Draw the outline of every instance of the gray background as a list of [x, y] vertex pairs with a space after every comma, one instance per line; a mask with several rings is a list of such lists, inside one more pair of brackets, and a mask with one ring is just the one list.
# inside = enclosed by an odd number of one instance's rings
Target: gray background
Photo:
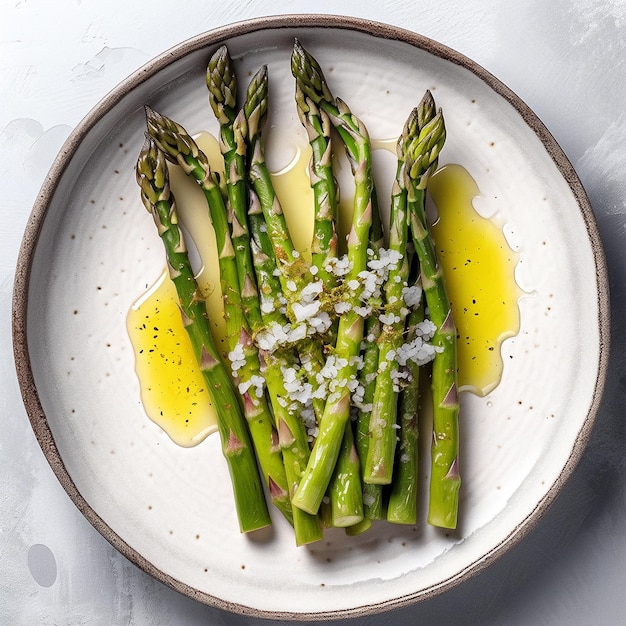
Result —
[[625, 0], [425, 1], [420, 2], [367, 0], [342, 2], [292, 0], [150, 1], [106, 0], [0, 0], [0, 188], [2, 195], [0, 229], [0, 445], [0, 624], [186, 625], [199, 624], [255, 624], [261, 621], [230, 615], [193, 602], [151, 579], [117, 553], [84, 519], [58, 484], [34, 438], [21, 400], [12, 359], [10, 325], [12, 284], [19, 244], [33, 202], [51, 162], [72, 128], [112, 87], [152, 57], [190, 36], [234, 21], [263, 15], [306, 12], [339, 13], [382, 21], [407, 28], [437, 40], [472, 58], [514, 90], [541, 118], [571, 160], [589, 194], [605, 246], [612, 294], [612, 358], [604, 400], [585, 455], [555, 503], [531, 534], [485, 572], [448, 593], [412, 608], [353, 621], [362, 624], [554, 624], [611, 626], [626, 623], [626, 569], [625, 442], [624, 413], [626, 378], [624, 368], [626, 170], [626, 4]]

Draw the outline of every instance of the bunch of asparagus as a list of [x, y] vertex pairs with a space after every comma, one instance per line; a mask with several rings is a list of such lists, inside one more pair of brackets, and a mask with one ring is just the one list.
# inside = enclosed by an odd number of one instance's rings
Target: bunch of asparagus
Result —
[[[392, 193], [388, 241], [386, 245], [372, 173], [371, 145], [367, 129], [342, 100], [333, 96], [318, 62], [296, 40], [291, 60], [297, 111], [311, 146], [310, 178], [314, 199], [314, 230], [309, 259], [295, 248], [266, 164], [263, 132], [268, 108], [268, 74], [265, 65], [252, 78], [239, 106], [234, 65], [224, 45], [209, 60], [206, 76], [210, 105], [220, 127], [219, 139], [225, 166], [224, 181], [214, 171], [194, 140], [180, 124], [146, 108], [147, 132], [136, 170], [144, 205], [152, 213], [165, 248], [170, 275], [177, 289], [181, 312], [217, 414], [222, 446], [230, 471], [241, 532], [254, 530], [270, 523], [264, 492], [293, 527], [297, 546], [320, 540], [325, 526], [343, 527], [351, 535], [366, 530], [375, 518], [414, 525], [417, 511], [417, 452], [420, 367], [432, 362], [433, 425], [428, 523], [449, 529], [456, 526], [460, 482], [458, 468], [458, 402], [456, 390], [456, 334], [444, 281], [426, 220], [425, 197], [428, 178], [435, 171], [446, 133], [442, 114], [429, 91], [407, 119], [397, 145], [398, 165]], [[194, 279], [170, 188], [166, 160], [181, 167], [203, 189], [216, 237], [229, 352], [220, 354], [212, 337], [207, 312]], [[336, 141], [343, 145], [354, 176], [353, 215], [344, 256], [338, 256], [337, 214], [339, 191], [333, 168]]]

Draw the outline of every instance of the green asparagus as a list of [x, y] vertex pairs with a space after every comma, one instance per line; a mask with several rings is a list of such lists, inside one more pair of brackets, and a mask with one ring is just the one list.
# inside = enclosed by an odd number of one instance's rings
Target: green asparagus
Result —
[[384, 290], [385, 294], [385, 315], [382, 330], [378, 339], [379, 359], [369, 431], [370, 440], [363, 473], [365, 482], [376, 484], [390, 484], [392, 479], [396, 440], [397, 411], [399, 386], [396, 354], [404, 339], [405, 320], [408, 313], [404, 300], [403, 292], [407, 284], [409, 265], [406, 252], [408, 239], [407, 195], [404, 172], [405, 165], [404, 146], [412, 141], [419, 131], [417, 123], [417, 114], [415, 110], [408, 118], [398, 141], [396, 150], [398, 162], [396, 177], [392, 191], [389, 236], [389, 250], [396, 253], [396, 261], [390, 268]]
[[[257, 334], [257, 342], [260, 348], [259, 354], [272, 406], [289, 487], [289, 497], [293, 496], [310, 454], [306, 425], [301, 418], [302, 405], [293, 399], [287, 388], [287, 379], [298, 376], [298, 353], [291, 343], [271, 345], [269, 338], [274, 328], [284, 329], [288, 324], [288, 320], [281, 310], [280, 303], [282, 296], [280, 282], [277, 278], [277, 263], [260, 202], [254, 190], [249, 190], [248, 214], [251, 236], [250, 241], [253, 263], [258, 283], [262, 286], [261, 291], [263, 302], [260, 307], [262, 323]], [[293, 507], [292, 511], [296, 545], [302, 545], [322, 539], [322, 529], [317, 517]], [[234, 118], [233, 131], [236, 144], [244, 147], [243, 153], [252, 153], [248, 148], [247, 131], [247, 119], [243, 110]]]
[[[261, 475], [272, 501], [294, 527], [297, 546], [320, 540], [324, 525], [345, 527], [347, 535], [360, 534], [377, 518], [408, 525], [417, 521], [417, 454], [420, 365], [405, 354], [431, 325], [433, 422], [428, 523], [445, 528], [456, 528], [460, 492], [456, 344], [456, 331], [443, 276], [426, 216], [426, 188], [446, 138], [444, 119], [429, 91], [407, 119], [396, 147], [398, 163], [392, 191], [388, 244], [386, 250], [372, 171], [372, 150], [367, 128], [342, 99], [333, 96], [318, 62], [296, 39], [291, 57], [296, 109], [311, 146], [309, 172], [314, 201], [314, 227], [310, 261], [295, 248], [266, 163], [263, 131], [268, 113], [268, 73], [265, 65], [251, 78], [242, 108], [237, 105], [237, 79], [227, 47], [222, 45], [209, 59], [205, 76], [210, 105], [219, 125], [219, 139], [225, 166], [223, 179], [215, 173], [192, 137], [180, 125], [146, 107], [148, 134], [135, 169], [144, 205], [152, 214], [165, 247], [171, 279], [176, 287], [183, 319], [218, 416], [218, 428], [232, 483], [240, 529], [245, 532], [270, 524]], [[168, 182], [168, 159], [196, 181], [204, 194], [216, 237], [228, 352], [220, 355], [210, 331], [206, 307], [198, 293]], [[345, 256], [338, 258], [337, 214], [339, 191], [333, 168], [333, 141], [340, 138], [354, 177], [353, 209]], [[414, 297], [423, 288], [424, 302]]]
[[318, 375], [324, 365], [324, 356], [322, 343], [318, 338], [321, 331], [327, 330], [331, 322], [327, 313], [313, 316], [299, 315], [298, 311], [303, 311], [303, 293], [311, 293], [309, 282], [311, 281], [310, 265], [294, 247], [280, 202], [275, 192], [265, 158], [262, 130], [267, 118], [268, 90], [267, 66], [263, 66], [252, 78], [247, 89], [244, 108], [249, 146], [248, 151], [250, 155], [249, 176], [265, 220], [265, 227], [272, 245], [289, 321], [303, 332], [298, 347], [301, 361], [307, 372], [308, 380], [312, 388], [313, 406], [319, 418], [323, 410], [323, 404], [317, 392], [320, 385]]
[[[437, 167], [438, 156], [445, 139], [445, 126], [441, 110], [433, 116], [434, 106], [432, 102], [429, 116], [420, 121], [420, 140], [407, 150], [406, 161], [409, 217], [413, 243], [420, 261], [422, 284], [430, 318], [437, 328], [432, 343], [438, 351], [432, 365], [431, 385], [433, 400], [433, 433], [431, 453], [431, 470], [428, 521], [431, 525], [447, 528], [455, 528], [457, 523], [459, 490], [461, 483], [458, 458], [459, 449], [458, 412], [456, 331], [443, 274], [431, 236], [425, 210], [425, 192], [429, 176]], [[428, 92], [425, 98], [432, 97]]]
[[[318, 62], [296, 42], [292, 56], [292, 71], [302, 90], [319, 108], [324, 110], [348, 147], [347, 152], [355, 178], [355, 190], [352, 226], [347, 240], [349, 268], [346, 278], [348, 284], [366, 270], [369, 233], [372, 220], [372, 195], [374, 186], [371, 169], [371, 148], [368, 133], [363, 123], [353, 115], [346, 104], [331, 95]], [[358, 293], [346, 296], [350, 309], [340, 317], [334, 353], [340, 359], [341, 365], [326, 403], [318, 434], [304, 475], [292, 501], [293, 505], [311, 513], [317, 512], [332, 475], [342, 444], [345, 428], [350, 416], [351, 394], [349, 386], [351, 381], [356, 379], [358, 358], [363, 337], [364, 319], [353, 309], [360, 304]]]
[[170, 276], [176, 287], [185, 328], [190, 338], [194, 352], [218, 417], [217, 421], [224, 455], [227, 461], [233, 487], [235, 503], [241, 532], [247, 532], [261, 528], [271, 523], [254, 453], [244, 418], [227, 370], [221, 361], [217, 348], [212, 336], [204, 302], [198, 297], [199, 289], [195, 280], [178, 220], [174, 197], [170, 191], [166, 161], [163, 153], [151, 138], [147, 138], [141, 151], [136, 168], [137, 181], [141, 189], [141, 198], [147, 210], [151, 212], [165, 248]]
[[253, 343], [250, 328], [243, 314], [237, 269], [223, 197], [207, 158], [184, 128], [175, 122], [146, 108], [148, 131], [167, 158], [178, 165], [199, 184], [206, 198], [216, 238], [219, 261], [220, 276], [231, 364], [243, 402], [244, 411], [259, 460], [260, 465], [274, 503], [288, 519], [293, 519], [288, 495], [289, 491], [280, 449], [275, 446], [276, 436], [272, 415], [265, 396], [265, 381], [261, 374], [258, 353]]
[[226, 46], [221, 46], [211, 58], [207, 66], [206, 81], [209, 93], [209, 103], [220, 126], [220, 146], [224, 161], [232, 239], [238, 273], [241, 300], [246, 318], [251, 329], [255, 333], [261, 326], [261, 318], [259, 294], [254, 270], [247, 219], [246, 144], [241, 138], [238, 142], [234, 134], [233, 127], [237, 111], [237, 82], [231, 59]]
[[[295, 98], [299, 117], [307, 133], [312, 152], [309, 168], [310, 181], [314, 196], [314, 232], [311, 246], [312, 258], [312, 272], [323, 285], [326, 299], [331, 310], [335, 302], [334, 292], [338, 281], [332, 264], [337, 258], [337, 238], [338, 188], [334, 174], [331, 135], [331, 124], [327, 113], [305, 95], [300, 85], [300, 81], [296, 80]], [[344, 438], [335, 469], [328, 488], [331, 525], [338, 527], [349, 527], [363, 520], [363, 500], [361, 491], [360, 464], [354, 443], [352, 425], [348, 422], [345, 427]], [[338, 322], [335, 318], [328, 332], [327, 342], [332, 345], [335, 341]], [[324, 402], [316, 399], [318, 416], [322, 418]]]
[[312, 264], [316, 269], [316, 277], [323, 282], [326, 289], [331, 291], [336, 285], [336, 275], [329, 268], [328, 261], [337, 257], [337, 228], [338, 194], [337, 186], [333, 171], [332, 156], [331, 125], [327, 113], [319, 108], [303, 91], [300, 85], [300, 81], [296, 80], [295, 98], [299, 117], [307, 133], [312, 152], [309, 168], [311, 183], [314, 195], [314, 231], [311, 249], [312, 255]]
[[[400, 394], [398, 411], [399, 441], [396, 452], [393, 480], [390, 486], [387, 508], [387, 520], [392, 523], [405, 524], [415, 524], [417, 520], [418, 472], [418, 442], [419, 428], [418, 423], [420, 396], [419, 392], [420, 374], [420, 367], [415, 361], [408, 361], [407, 366], [410, 376]], [[413, 341], [416, 336], [416, 327], [424, 318], [424, 307], [421, 303], [410, 313], [407, 324], [408, 328], [407, 341]]]
[[[378, 343], [382, 329], [382, 324], [377, 313], [367, 317], [364, 336], [363, 363], [359, 378], [363, 394], [358, 406], [355, 440], [357, 451], [361, 460], [360, 469], [364, 514], [367, 519], [383, 519], [384, 514], [383, 485], [364, 482], [365, 465], [370, 441], [370, 421], [372, 412], [378, 367], [379, 354]], [[377, 259], [384, 244], [384, 235], [379, 212], [374, 202], [374, 207], [370, 237], [370, 247], [372, 259]], [[374, 311], [380, 310], [382, 306], [382, 301], [371, 302]]]

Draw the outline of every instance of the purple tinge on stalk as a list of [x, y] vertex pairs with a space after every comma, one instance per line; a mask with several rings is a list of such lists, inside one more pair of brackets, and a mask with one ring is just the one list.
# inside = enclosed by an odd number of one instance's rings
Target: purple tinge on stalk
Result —
[[258, 406], [259, 402], [252, 397], [248, 391], [242, 394], [242, 398], [244, 407], [244, 415], [251, 416]]
[[442, 324], [440, 329], [440, 333], [446, 333], [455, 332], [456, 328], [452, 316], [452, 312], [451, 307], [448, 311], [443, 323]]
[[242, 327], [239, 338], [239, 342], [244, 349], [251, 348], [253, 345], [252, 337], [251, 336], [247, 329], [243, 328]]
[[241, 290], [241, 294], [242, 298], [250, 298], [256, 296], [258, 293], [256, 286], [250, 275], [246, 275], [244, 281], [243, 289]]
[[193, 319], [188, 316], [185, 312], [183, 308], [182, 308], [179, 303], [179, 310], [180, 312], [183, 325], [184, 328], [188, 327], [193, 321]]
[[447, 479], [458, 479], [459, 477], [458, 458], [455, 458], [450, 467], [445, 477]]
[[231, 429], [229, 432], [228, 440], [225, 452], [228, 453], [234, 453], [241, 450], [245, 447], [241, 440], [240, 440]]
[[211, 369], [218, 364], [218, 360], [211, 354], [207, 350], [205, 346], [202, 346], [201, 352], [200, 365], [200, 370], [206, 370]]
[[296, 440], [291, 430], [284, 420], [280, 418], [278, 425], [278, 438], [281, 446], [286, 446], [291, 444]]
[[333, 411], [337, 414], [344, 414], [349, 411], [350, 407], [351, 397], [349, 393], [344, 393], [340, 399], [335, 403], [335, 407], [336, 411]]
[[287, 492], [278, 485], [276, 483], [270, 476], [268, 479], [268, 488], [270, 496], [273, 500], [276, 499], [288, 496]]
[[453, 383], [448, 390], [444, 398], [440, 404], [441, 407], [454, 407], [458, 405], [458, 397], [457, 386]]
[[361, 337], [362, 333], [363, 323], [363, 318], [359, 316], [356, 316], [350, 327], [346, 329], [346, 337], [360, 342]]
[[240, 222], [235, 215], [232, 210], [229, 210], [229, 220], [231, 224], [231, 239], [236, 239], [245, 235], [247, 231], [245, 230]]
[[353, 444], [350, 451], [349, 459], [351, 463], [355, 463], [359, 462], [359, 458], [358, 453], [356, 447], [356, 446], [353, 442]]

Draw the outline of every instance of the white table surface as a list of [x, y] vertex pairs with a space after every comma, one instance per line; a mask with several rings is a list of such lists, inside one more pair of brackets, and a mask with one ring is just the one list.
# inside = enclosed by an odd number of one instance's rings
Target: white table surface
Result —
[[[626, 0], [460, 0], [384, 1], [224, 0], [150, 0], [0, 0], [0, 147], [1, 159], [0, 335], [0, 623], [5, 625], [252, 624], [260, 621], [220, 612], [180, 595], [143, 573], [113, 549], [84, 519], [57, 482], [34, 437], [22, 403], [12, 359], [10, 318], [13, 277], [22, 233], [35, 198], [52, 160], [73, 127], [108, 91], [139, 66], [167, 48], [198, 33], [241, 19], [284, 13], [339, 13], [377, 20], [407, 28], [437, 40], [472, 58], [514, 90], [539, 116], [563, 148], [586, 187], [603, 237], [611, 281], [613, 350], [604, 401], [584, 457], [556, 501], [531, 534], [487, 570], [454, 590], [408, 609], [352, 621], [361, 624], [553, 624], [609, 626], [626, 623], [625, 388], [624, 345], [626, 265]], [[54, 558], [56, 571], [28, 562], [32, 546], [45, 545]]]

